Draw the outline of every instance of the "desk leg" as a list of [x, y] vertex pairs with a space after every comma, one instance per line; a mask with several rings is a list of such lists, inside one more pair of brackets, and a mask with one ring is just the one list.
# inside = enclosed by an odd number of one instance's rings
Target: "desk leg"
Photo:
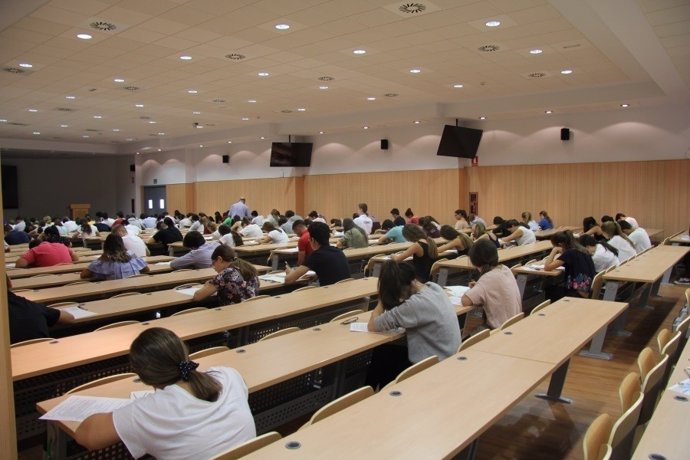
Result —
[[62, 460], [67, 458], [67, 452], [66, 452], [68, 437], [60, 428], [56, 426], [56, 422], [47, 422], [46, 447], [44, 458], [48, 460]]
[[175, 257], [175, 249], [171, 246], [169, 246], [168, 249], [168, 253], [170, 257]]
[[448, 269], [446, 268], [440, 268], [438, 275], [438, 277], [437, 284], [441, 286], [446, 286], [447, 281], [448, 277]]
[[601, 328], [592, 339], [588, 350], [584, 350], [580, 352], [581, 356], [600, 359], [606, 360], [610, 360], [614, 357], [611, 353], [607, 353], [602, 351], [603, 344], [605, 339], [607, 330], [607, 326]]
[[[618, 336], [627, 337], [633, 335], [628, 331], [624, 330], [624, 327], [627, 321], [627, 309], [613, 322], [613, 330]], [[606, 289], [603, 300], [615, 301], [619, 284], [617, 281], [607, 281], [606, 285]]]
[[539, 394], [535, 397], [551, 401], [560, 402], [568, 404], [572, 403], [572, 400], [561, 396], [563, 386], [566, 378], [570, 360], [568, 358], [551, 376], [549, 386], [546, 394]]
[[619, 284], [617, 281], [607, 281], [605, 287], [605, 292], [603, 298], [603, 300], [611, 301], [615, 301]]
[[458, 460], [474, 460], [476, 455], [478, 439], [475, 439], [453, 459]]
[[658, 293], [658, 283], [652, 284], [646, 284], [643, 288], [642, 292], [640, 296], [639, 307], [645, 309], [649, 309], [653, 310], [653, 307], [649, 306], [649, 301], [650, 295], [654, 295], [655, 289]]
[[661, 279], [653, 283], [651, 287], [651, 295], [654, 296], [659, 296], [659, 294], [658, 294], [661, 284]]
[[273, 254], [271, 257], [271, 266], [273, 270], [277, 270], [278, 269], [279, 261], [279, 257], [277, 254]]
[[675, 264], [674, 265], [670, 267], [667, 271], [665, 271], [661, 281], [662, 284], [668, 284], [670, 280], [671, 273]]
[[521, 299], [524, 299], [524, 294], [528, 278], [529, 277], [525, 274], [519, 273], [516, 280], [519, 290]]

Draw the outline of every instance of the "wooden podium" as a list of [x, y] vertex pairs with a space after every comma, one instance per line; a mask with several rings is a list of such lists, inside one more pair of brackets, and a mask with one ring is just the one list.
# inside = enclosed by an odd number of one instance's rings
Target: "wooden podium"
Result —
[[75, 220], [83, 217], [89, 213], [90, 208], [90, 204], [85, 204], [70, 204], [69, 207], [72, 219]]

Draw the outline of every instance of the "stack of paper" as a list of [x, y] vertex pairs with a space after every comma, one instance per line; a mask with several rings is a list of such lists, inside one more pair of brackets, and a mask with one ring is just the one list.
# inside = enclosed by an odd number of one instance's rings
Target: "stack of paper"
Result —
[[78, 305], [62, 308], [62, 310], [66, 312], [71, 314], [76, 320], [80, 319], [90, 317], [98, 314], [97, 313], [89, 311], [83, 308]]
[[132, 403], [130, 399], [111, 398], [88, 396], [80, 396], [74, 395], [69, 397], [39, 418], [45, 420], [72, 421], [81, 422], [90, 416], [99, 413], [108, 413]]

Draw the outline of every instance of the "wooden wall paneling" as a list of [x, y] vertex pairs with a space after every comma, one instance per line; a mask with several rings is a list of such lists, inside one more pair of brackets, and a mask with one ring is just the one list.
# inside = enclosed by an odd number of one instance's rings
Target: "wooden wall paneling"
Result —
[[184, 214], [196, 211], [192, 208], [193, 203], [187, 203], [186, 184], [166, 184], [166, 199], [167, 203], [166, 209], [171, 215], [174, 210], [178, 210]]
[[299, 215], [305, 217], [310, 211], [305, 208], [305, 183], [304, 176], [294, 177], [295, 185], [295, 198], [294, 211]]
[[295, 185], [297, 177], [282, 178], [251, 179], [205, 182], [197, 182], [195, 189], [195, 208], [199, 211], [212, 215], [216, 210], [222, 213], [228, 210], [230, 205], [238, 200], [240, 196], [244, 196], [250, 209], [255, 210], [264, 215], [268, 214], [274, 207], [283, 213], [288, 209], [296, 209], [296, 196]]

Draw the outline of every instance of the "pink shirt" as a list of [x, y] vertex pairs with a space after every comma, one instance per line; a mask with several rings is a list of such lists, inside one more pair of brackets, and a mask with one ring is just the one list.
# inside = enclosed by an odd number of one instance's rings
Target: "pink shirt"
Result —
[[475, 306], [483, 306], [485, 312], [487, 317], [487, 322], [490, 327], [495, 329], [499, 327], [508, 319], [514, 316], [522, 311], [522, 302], [518, 286], [515, 278], [510, 269], [503, 265], [500, 265], [481, 276], [474, 287], [465, 293]]
[[59, 264], [72, 263], [71, 251], [68, 247], [61, 243], [42, 242], [42, 243], [26, 252], [20, 257], [28, 262], [30, 266], [41, 267], [53, 266]]

